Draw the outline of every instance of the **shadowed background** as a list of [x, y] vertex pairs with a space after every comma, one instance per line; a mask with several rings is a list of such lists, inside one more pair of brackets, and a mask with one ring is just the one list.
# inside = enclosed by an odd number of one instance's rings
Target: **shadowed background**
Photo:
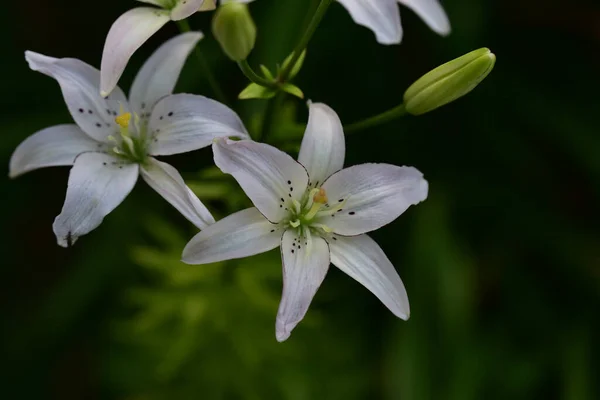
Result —
[[[599, 369], [600, 197], [600, 6], [594, 1], [445, 0], [454, 32], [447, 38], [437, 37], [409, 9], [401, 7], [405, 35], [402, 46], [378, 46], [371, 32], [354, 24], [344, 8], [334, 3], [310, 45], [305, 65], [296, 81], [308, 98], [331, 105], [346, 124], [397, 106], [405, 89], [417, 78], [439, 64], [485, 45], [499, 57], [495, 69], [483, 84], [465, 98], [422, 117], [409, 117], [347, 137], [347, 165], [372, 161], [417, 166], [430, 182], [430, 198], [373, 235], [403, 277], [412, 304], [409, 322], [398, 320], [364, 288], [332, 267], [309, 312], [288, 341], [280, 345], [274, 338], [275, 317], [281, 289], [281, 269], [278, 251], [238, 261], [204, 266], [187, 266], [178, 261], [183, 247], [196, 231], [173, 208], [143, 183], [94, 231], [68, 250], [57, 247], [51, 227], [64, 199], [69, 168], [51, 168], [33, 172], [14, 180], [0, 177], [2, 279], [0, 293], [2, 332], [0, 397], [14, 399], [293, 399], [596, 399], [600, 397]], [[76, 57], [98, 67], [105, 35], [114, 19], [137, 3], [130, 1], [35, 0], [6, 4], [0, 16], [3, 39], [0, 158], [7, 171], [11, 153], [25, 137], [49, 125], [72, 122], [55, 81], [28, 69], [22, 53], [27, 49], [58, 57]], [[260, 32], [250, 63], [275, 67], [292, 49], [315, 0], [259, 0], [250, 6]], [[231, 179], [204, 169], [212, 165], [210, 148], [169, 158], [218, 219], [249, 204]], [[230, 100], [245, 86], [245, 77], [223, 56], [210, 34], [210, 13], [191, 17], [191, 26], [208, 34], [201, 44]], [[143, 60], [163, 41], [178, 32], [171, 23], [135, 54], [120, 84], [126, 91]], [[176, 90], [213, 96], [195, 59], [191, 56]], [[304, 125], [307, 115], [303, 102], [289, 99], [273, 130], [277, 138], [293, 118]], [[234, 103], [249, 128], [259, 125], [265, 109], [263, 100]]]

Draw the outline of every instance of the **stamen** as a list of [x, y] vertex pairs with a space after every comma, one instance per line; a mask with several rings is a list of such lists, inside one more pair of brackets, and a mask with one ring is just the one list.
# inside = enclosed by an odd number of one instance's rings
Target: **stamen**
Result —
[[115, 122], [123, 129], [128, 129], [130, 121], [131, 121], [132, 115], [131, 113], [127, 112], [115, 117]]
[[290, 221], [289, 223], [293, 228], [297, 228], [301, 223], [299, 219], [295, 219], [297, 220]]
[[301, 213], [301, 208], [302, 208], [300, 203], [295, 199], [293, 199], [293, 204], [297, 215]]
[[317, 188], [310, 190], [308, 197], [308, 200], [305, 206], [306, 209], [310, 209], [312, 206], [314, 201], [314, 197], [318, 192], [319, 194], [319, 189], [315, 189]]
[[322, 230], [327, 233], [331, 233], [333, 231], [331, 228], [324, 224], [320, 224], [320, 223], [318, 224], [311, 224], [312, 227], [321, 229]]
[[311, 190], [311, 194], [316, 190], [316, 194], [311, 196], [313, 203], [305, 217], [306, 220], [311, 220], [328, 201], [328, 199], [325, 191], [322, 187], [318, 189]]
[[317, 213], [317, 217], [328, 216], [332, 215], [332, 214], [337, 212], [342, 209], [345, 205], [349, 197], [349, 196], [341, 202], [339, 202], [334, 206], [326, 209]]

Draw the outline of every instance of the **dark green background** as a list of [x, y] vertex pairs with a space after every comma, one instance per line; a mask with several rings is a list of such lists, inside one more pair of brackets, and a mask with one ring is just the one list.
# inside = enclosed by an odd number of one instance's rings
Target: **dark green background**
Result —
[[[5, 4], [0, 12], [2, 95], [0, 99], [0, 158], [7, 171], [0, 180], [2, 284], [1, 291], [2, 332], [0, 397], [8, 399], [404, 399], [600, 399], [599, 367], [600, 199], [600, 4], [591, 0], [445, 0], [454, 31], [447, 39], [436, 36], [408, 9], [401, 7], [405, 36], [402, 46], [378, 46], [371, 32], [354, 24], [343, 8], [334, 3], [311, 43], [305, 66], [296, 81], [308, 98], [333, 106], [346, 124], [396, 106], [410, 83], [433, 67], [478, 47], [490, 47], [498, 59], [495, 70], [474, 92], [457, 102], [422, 117], [410, 117], [347, 137], [347, 165], [365, 162], [387, 162], [417, 166], [430, 182], [430, 198], [373, 235], [401, 273], [409, 294], [412, 314], [408, 323], [396, 319], [376, 298], [333, 267], [306, 317], [286, 343], [278, 344], [274, 336], [275, 313], [282, 285], [278, 252], [220, 265], [190, 267], [177, 262], [182, 248], [195, 231], [165, 202], [143, 183], [100, 227], [67, 250], [57, 247], [50, 225], [62, 207], [69, 168], [54, 168], [33, 172], [13, 181], [6, 178], [11, 151], [27, 136], [47, 126], [71, 121], [55, 81], [28, 69], [22, 53], [27, 49], [58, 57], [76, 57], [98, 67], [105, 35], [114, 19], [137, 3], [130, 1], [31, 0]], [[259, 0], [250, 7], [259, 27], [259, 40], [250, 61], [273, 67], [292, 50], [313, 0]], [[210, 36], [210, 14], [194, 15], [189, 23], [208, 34], [201, 46], [231, 99], [246, 85], [236, 66], [225, 59]], [[198, 193], [219, 218], [247, 204], [229, 179], [215, 188], [197, 185]], [[210, 148], [168, 159], [190, 182], [207, 183], [198, 171], [211, 164]], [[137, 69], [154, 48], [177, 32], [171, 23], [135, 55], [120, 84], [127, 89]], [[195, 60], [190, 58], [177, 90], [212, 95]], [[234, 104], [250, 128], [261, 118], [264, 102], [252, 101]], [[296, 110], [298, 124], [306, 121], [306, 109], [300, 101], [288, 100], [288, 110]]]

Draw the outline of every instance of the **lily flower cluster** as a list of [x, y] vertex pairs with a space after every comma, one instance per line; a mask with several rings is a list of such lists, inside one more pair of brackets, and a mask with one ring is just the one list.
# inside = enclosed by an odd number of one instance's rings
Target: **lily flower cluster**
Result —
[[[276, 320], [276, 339], [284, 342], [304, 316], [331, 263], [371, 291], [395, 316], [407, 320], [410, 314], [407, 292], [392, 263], [368, 233], [389, 224], [411, 207], [427, 199], [429, 184], [415, 167], [373, 163], [344, 167], [346, 149], [343, 125], [333, 108], [321, 103], [308, 103], [309, 116], [297, 160], [272, 145], [253, 140], [235, 111], [216, 101], [196, 94], [172, 94], [186, 60], [203, 36], [198, 32], [190, 32], [186, 21], [180, 34], [160, 46], [143, 65], [134, 80], [128, 98], [117, 84], [131, 56], [143, 43], [169, 21], [182, 21], [198, 11], [216, 9], [216, 0], [139, 0], [152, 6], [134, 8], [115, 20], [106, 39], [100, 71], [76, 58], [55, 58], [29, 51], [24, 54], [30, 68], [57, 80], [74, 123], [48, 127], [32, 135], [19, 145], [10, 159], [9, 174], [12, 178], [36, 169], [54, 166], [71, 166], [63, 209], [52, 225], [58, 244], [67, 248], [99, 226], [105, 217], [131, 192], [139, 176], [201, 231], [182, 250], [185, 264], [205, 264], [241, 258], [280, 248], [283, 268], [283, 293]], [[174, 167], [156, 158], [200, 149], [211, 145], [215, 164], [223, 173], [232, 175], [254, 205], [217, 221]], [[409, 88], [398, 113], [423, 114], [466, 94], [490, 72], [495, 58], [487, 49], [470, 53], [429, 73]], [[223, 0], [221, 18], [212, 25], [227, 55], [239, 62], [244, 73], [254, 74], [244, 59], [253, 48], [256, 29], [245, 4], [253, 0]], [[400, 43], [402, 33], [396, 0], [338, 0], [358, 23], [372, 29], [381, 44]], [[290, 92], [288, 81], [299, 72], [309, 38], [332, 0], [322, 0], [306, 39], [284, 63], [277, 80], [263, 69], [271, 81], [260, 80], [252, 85], [268, 84], [269, 94]], [[437, 0], [397, 0], [412, 9], [437, 33], [446, 34], [451, 30], [446, 15]]]

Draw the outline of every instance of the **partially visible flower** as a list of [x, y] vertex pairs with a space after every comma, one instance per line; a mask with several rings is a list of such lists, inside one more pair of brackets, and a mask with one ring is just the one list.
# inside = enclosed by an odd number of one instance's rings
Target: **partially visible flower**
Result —
[[224, 3], [219, 7], [214, 16], [212, 22], [212, 30], [213, 34], [221, 46], [226, 55], [232, 60], [236, 62], [246, 59], [254, 47], [256, 39], [256, 27], [251, 15], [246, 4], [248, 1], [235, 0]]
[[247, 139], [247, 132], [236, 113], [220, 103], [201, 96], [185, 94], [171, 95], [186, 58], [201, 37], [201, 33], [187, 33], [178, 36], [163, 44], [146, 62], [134, 80], [128, 102], [122, 90], [117, 87], [108, 98], [101, 98], [97, 89], [100, 79], [99, 71], [80, 60], [67, 58], [57, 59], [28, 51], [25, 56], [31, 68], [54, 78], [58, 81], [68, 108], [76, 124], [59, 125], [44, 129], [27, 138], [14, 152], [10, 161], [10, 177], [15, 177], [35, 169], [52, 166], [73, 166], [70, 173], [66, 197], [62, 212], [54, 221], [53, 228], [59, 245], [68, 246], [100, 225], [104, 217], [120, 204], [133, 188], [140, 173], [144, 180], [198, 228], [202, 228], [214, 222], [212, 215], [186, 185], [175, 168], [152, 157], [186, 152], [209, 146], [216, 137], [234, 136]]
[[348, 11], [357, 24], [362, 25], [370, 29], [375, 33], [377, 41], [382, 44], [397, 44], [401, 42], [403, 34], [400, 18], [400, 14], [396, 3], [400, 3], [412, 9], [432, 30], [441, 35], [448, 35], [451, 29], [448, 18], [438, 0], [338, 0]]
[[276, 338], [280, 341], [286, 340], [307, 311], [312, 299], [327, 273], [330, 262], [369, 289], [399, 318], [409, 319], [409, 303], [403, 283], [389, 260], [378, 245], [365, 234], [393, 221], [409, 207], [426, 199], [429, 186], [419, 171], [411, 167], [402, 167], [386, 164], [364, 164], [342, 169], [345, 156], [345, 143], [342, 125], [336, 113], [325, 104], [311, 104], [309, 120], [300, 150], [298, 163], [285, 153], [269, 145], [246, 140], [234, 141], [219, 138], [213, 145], [215, 162], [222, 171], [232, 175], [256, 206], [231, 215], [206, 228], [190, 241], [183, 252], [183, 261], [190, 264], [202, 264], [245, 257], [281, 247], [283, 266], [283, 292], [276, 323]]
[[161, 8], [149, 7], [137, 7], [126, 12], [115, 21], [109, 30], [104, 47], [101, 64], [100, 92], [103, 97], [108, 96], [116, 86], [129, 60], [134, 52], [165, 24], [169, 21], [177, 21], [182, 20], [199, 11], [215, 9], [215, 0], [136, 0], [141, 2], [155, 5]]

